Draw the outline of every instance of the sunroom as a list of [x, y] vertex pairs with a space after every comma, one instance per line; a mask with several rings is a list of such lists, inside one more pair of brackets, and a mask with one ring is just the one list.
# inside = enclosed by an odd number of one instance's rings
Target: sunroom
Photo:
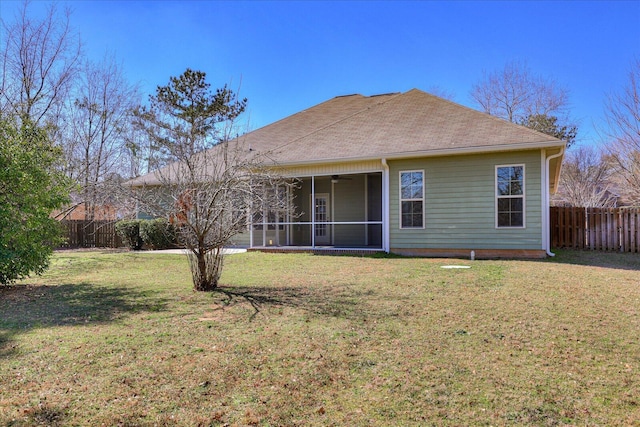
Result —
[[249, 228], [249, 246], [253, 248], [335, 250], [357, 249], [362, 250], [380, 250], [384, 249], [383, 196], [383, 172], [320, 175], [313, 175], [295, 179], [295, 184], [280, 190], [289, 203], [281, 203], [279, 210], [267, 207], [254, 211]]

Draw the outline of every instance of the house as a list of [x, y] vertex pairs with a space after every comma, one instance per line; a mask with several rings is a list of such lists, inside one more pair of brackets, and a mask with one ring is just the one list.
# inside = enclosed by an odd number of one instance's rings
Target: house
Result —
[[[93, 207], [93, 213], [88, 212], [87, 205], [85, 202], [79, 202], [74, 204], [62, 211], [55, 211], [51, 216], [60, 221], [64, 220], [81, 221], [116, 221], [122, 217], [115, 206], [110, 204], [103, 204]], [[94, 218], [90, 219], [92, 215]]]
[[236, 244], [248, 247], [323, 250], [375, 250], [413, 256], [446, 256], [469, 257], [472, 250], [477, 258], [500, 257], [542, 258], [549, 254], [549, 197], [557, 188], [565, 144], [558, 139], [451, 102], [413, 88], [409, 92], [367, 96], [357, 95], [339, 96], [242, 136], [239, 140], [252, 151], [268, 153], [277, 167], [289, 176], [297, 178], [299, 183], [290, 196], [294, 204], [290, 211], [266, 211], [250, 217], [247, 231], [237, 238]]

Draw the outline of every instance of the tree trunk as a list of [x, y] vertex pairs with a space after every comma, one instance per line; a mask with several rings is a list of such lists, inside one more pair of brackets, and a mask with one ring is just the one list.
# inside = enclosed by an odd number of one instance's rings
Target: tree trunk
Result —
[[208, 250], [200, 249], [195, 253], [189, 253], [190, 263], [194, 286], [194, 290], [199, 291], [212, 291], [217, 288], [222, 262], [222, 254], [220, 250], [206, 251]]

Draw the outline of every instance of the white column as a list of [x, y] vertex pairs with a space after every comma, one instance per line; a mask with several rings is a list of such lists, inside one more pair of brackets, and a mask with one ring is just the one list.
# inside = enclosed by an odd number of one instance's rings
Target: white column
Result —
[[315, 204], [316, 203], [315, 196], [315, 176], [311, 176], [311, 187], [312, 185], [311, 194], [311, 210], [310, 214], [311, 218], [311, 239], [312, 247], [315, 248], [315, 215], [316, 211]]

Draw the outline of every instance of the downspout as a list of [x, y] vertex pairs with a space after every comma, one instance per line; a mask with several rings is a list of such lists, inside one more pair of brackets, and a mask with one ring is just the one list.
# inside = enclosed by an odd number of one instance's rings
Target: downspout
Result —
[[550, 156], [546, 158], [544, 179], [545, 181], [545, 207], [544, 211], [545, 225], [543, 232], [544, 232], [546, 236], [545, 241], [546, 239], [546, 254], [551, 257], [555, 257], [555, 254], [551, 252], [550, 225], [550, 191], [549, 186], [550, 180], [549, 176], [550, 170], [550, 161], [554, 159], [564, 155], [566, 146], [563, 146], [559, 153]]
[[383, 190], [382, 199], [383, 207], [382, 211], [383, 229], [383, 249], [386, 253], [390, 253], [390, 228], [389, 219], [390, 215], [389, 208], [390, 210], [389, 196], [390, 198], [389, 185], [390, 180], [389, 177], [389, 167], [386, 158], [382, 158], [381, 162], [383, 169], [383, 179], [382, 192]]

